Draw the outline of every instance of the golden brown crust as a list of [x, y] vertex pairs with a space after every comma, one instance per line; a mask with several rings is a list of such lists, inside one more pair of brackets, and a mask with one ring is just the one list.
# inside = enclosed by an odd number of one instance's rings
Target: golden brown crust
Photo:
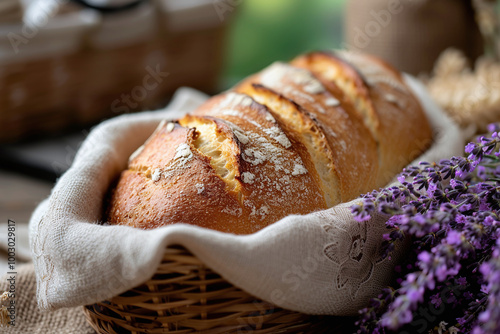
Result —
[[[309, 174], [314, 181], [314, 186], [320, 189], [320, 180], [310, 156], [309, 152], [300, 139], [300, 134], [295, 131], [278, 115], [266, 106], [259, 103], [249, 96], [245, 94], [236, 94], [232, 92], [221, 95], [220, 98], [215, 97], [193, 112], [194, 115], [211, 115], [223, 120], [225, 120], [237, 125], [242, 125], [245, 129], [248, 125], [244, 122], [248, 122], [259, 128], [265, 128], [268, 132], [275, 127], [282, 130], [285, 136], [289, 141], [301, 159]], [[233, 108], [228, 101], [232, 101], [232, 103], [240, 103], [247, 104], [249, 108], [243, 108], [240, 110]]]
[[295, 102], [270, 89], [259, 84], [254, 84], [250, 81], [247, 83], [243, 83], [236, 88], [237, 91], [245, 92], [258, 102], [264, 104], [270, 111], [275, 119], [279, 120], [283, 128], [287, 128], [289, 133], [294, 134], [297, 139], [303, 146], [308, 153], [307, 160], [311, 161], [312, 168], [318, 176], [320, 188], [321, 188], [328, 206], [332, 206], [341, 201], [341, 192], [340, 181], [337, 168], [334, 162], [333, 152], [323, 131], [315, 118]]
[[432, 141], [432, 130], [418, 101], [404, 81], [400, 72], [379, 58], [358, 53], [341, 52], [340, 55], [358, 69], [364, 77], [370, 91], [370, 96], [382, 122], [380, 126], [380, 131], [383, 135], [381, 140], [384, 168], [377, 178], [387, 182], [398, 172], [412, 160], [416, 158], [429, 147]]
[[376, 139], [380, 124], [380, 120], [375, 108], [369, 98], [369, 89], [363, 77], [357, 69], [342, 59], [329, 52], [315, 52], [300, 56], [289, 62], [294, 66], [300, 67], [310, 71], [319, 78], [323, 82], [329, 82], [332, 86], [337, 87], [350, 99], [354, 106], [355, 110], [364, 121], [366, 126], [368, 127]]
[[[145, 228], [151, 228], [176, 223], [188, 223], [221, 231], [243, 234], [252, 233], [290, 214], [303, 214], [327, 208], [314, 169], [308, 172], [309, 158], [304, 165], [301, 154], [307, 158], [307, 152], [295, 138], [286, 136], [277, 121], [270, 117], [266, 117], [269, 113], [265, 107], [253, 101], [250, 105], [242, 104], [230, 94], [215, 96], [192, 115], [178, 121], [186, 127], [177, 126], [169, 133], [165, 124], [145, 146], [143, 150], [131, 163], [129, 169], [123, 173], [113, 194], [108, 215], [110, 223]], [[229, 141], [233, 148], [229, 155], [223, 158], [212, 153], [220, 150], [212, 143]], [[223, 161], [227, 173], [221, 174], [217, 161]], [[203, 140], [209, 147], [201, 147], [200, 138], [214, 139], [209, 136], [217, 136], [215, 140]], [[224, 178], [236, 170], [231, 180]], [[203, 116], [212, 113], [219, 118]], [[225, 110], [230, 112], [224, 116]]]
[[[195, 131], [176, 125], [174, 130], [169, 132], [166, 125], [146, 144], [142, 152], [130, 165], [129, 169], [123, 172], [112, 196], [111, 204], [108, 211], [108, 219], [110, 223], [149, 229], [165, 225], [173, 222], [182, 223], [191, 223], [196, 222], [200, 226], [215, 229], [221, 229], [217, 222], [224, 221], [228, 224], [224, 230], [229, 232], [233, 228], [239, 228], [251, 232], [251, 228], [238, 219], [237, 215], [230, 214], [241, 209], [236, 198], [230, 194], [225, 192], [225, 184], [215, 173], [211, 167], [207, 158], [199, 154], [191, 147], [195, 137]], [[225, 207], [225, 211], [219, 210]]]
[[290, 63], [309, 70], [322, 79], [336, 84], [354, 103], [356, 111], [360, 113], [378, 144], [379, 150], [379, 169], [376, 179], [379, 188], [391, 180], [397, 172], [429, 147], [432, 139], [432, 135], [430, 127], [420, 105], [403, 81], [401, 75], [386, 64], [372, 57], [357, 56], [344, 54], [336, 55], [330, 53], [318, 52], [298, 57]]
[[109, 223], [148, 229], [176, 223], [187, 223], [221, 231], [242, 234], [252, 233], [290, 214], [304, 214], [327, 208], [383, 185], [413, 158], [424, 151], [430, 141], [431, 131], [418, 102], [408, 90], [398, 72], [375, 58], [367, 57], [313, 53], [296, 58], [291, 65], [276, 64], [242, 82], [234, 90], [211, 98], [194, 112], [175, 123], [162, 123], [144, 145], [131, 156], [128, 169], [122, 173], [116, 187], [113, 191], [107, 213]]
[[[328, 142], [328, 146], [324, 148], [331, 157], [333, 167], [338, 174], [341, 192], [339, 201], [328, 205], [333, 205], [350, 200], [374, 188], [375, 184], [378, 166], [377, 145], [373, 137], [367, 134], [368, 130], [365, 126], [360, 116], [354, 111], [350, 100], [346, 99], [342, 91], [332, 85], [326, 85], [309, 71], [282, 63], [276, 63], [241, 83], [236, 90], [249, 92], [251, 83], [257, 83], [270, 88], [296, 103], [303, 109], [307, 111], [307, 116], [314, 120]], [[339, 186], [330, 184], [326, 187]], [[252, 96], [256, 93], [248, 93]]]

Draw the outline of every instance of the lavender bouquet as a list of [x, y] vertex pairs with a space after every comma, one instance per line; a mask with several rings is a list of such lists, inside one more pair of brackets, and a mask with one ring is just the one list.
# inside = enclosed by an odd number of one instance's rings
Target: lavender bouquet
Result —
[[377, 211], [391, 216], [387, 222], [388, 233], [384, 235], [383, 258], [389, 257], [397, 242], [411, 242], [412, 246], [404, 262], [395, 267], [397, 279], [392, 287], [387, 288], [364, 309], [360, 311], [360, 318], [356, 323], [359, 333], [500, 333], [500, 197], [500, 124], [488, 126], [489, 135], [478, 138], [477, 143], [470, 143], [465, 147], [466, 157], [455, 157], [435, 163], [422, 162], [418, 165], [405, 169], [398, 179], [401, 184], [364, 195], [362, 202], [351, 207], [357, 221], [367, 221], [373, 212]]

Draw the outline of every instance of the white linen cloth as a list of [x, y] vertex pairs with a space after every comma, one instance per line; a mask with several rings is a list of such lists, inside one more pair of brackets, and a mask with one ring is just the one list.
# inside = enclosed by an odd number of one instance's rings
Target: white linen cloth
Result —
[[[30, 241], [37, 279], [37, 295], [39, 306], [44, 309], [54, 309], [95, 303], [117, 295], [142, 283], [152, 276], [161, 260], [166, 246], [176, 244], [184, 246], [206, 264], [233, 284], [255, 296], [284, 308], [310, 314], [353, 315], [390, 282], [395, 264], [404, 252], [401, 246], [390, 260], [378, 261], [379, 249], [385, 229], [385, 217], [376, 215], [366, 223], [355, 222], [350, 212], [350, 203], [342, 204], [330, 209], [301, 216], [289, 216], [252, 235], [238, 236], [205, 229], [190, 225], [178, 224], [147, 231], [123, 226], [103, 226], [98, 224], [103, 208], [103, 199], [112, 180], [125, 168], [130, 154], [145, 141], [162, 119], [176, 119], [206, 99], [191, 90], [181, 90], [168, 108], [159, 111], [120, 116], [103, 123], [93, 130], [81, 147], [72, 166], [58, 181], [49, 198], [36, 209], [30, 223]], [[406, 79], [422, 101], [435, 132], [435, 144], [417, 160], [435, 161], [463, 153], [464, 142], [462, 134], [455, 124], [432, 102], [421, 85], [412, 78]]]

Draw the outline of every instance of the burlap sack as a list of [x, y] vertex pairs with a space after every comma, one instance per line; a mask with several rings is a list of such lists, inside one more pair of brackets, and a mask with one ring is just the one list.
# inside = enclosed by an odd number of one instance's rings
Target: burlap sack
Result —
[[401, 70], [415, 75], [421, 72], [429, 73], [440, 53], [449, 47], [453, 47], [463, 51], [468, 58], [473, 61], [484, 52], [482, 37], [474, 17], [474, 11], [470, 0], [349, 0], [347, 3], [344, 30], [344, 34], [346, 43], [345, 47], [352, 50], [378, 55]]
[[[8, 309], [5, 316], [0, 310], [0, 317], [7, 316], [6, 323], [12, 321], [14, 325], [3, 325], [0, 320], [0, 333], [7, 334], [46, 334], [50, 333], [65, 334], [95, 334], [95, 332], [87, 322], [83, 313], [81, 307], [59, 309], [52, 312], [44, 312], [38, 308], [36, 301], [36, 283], [33, 265], [30, 263], [18, 267], [15, 284], [15, 309], [12, 310]], [[10, 283], [8, 280], [11, 275], [0, 276], [0, 294], [4, 291], [10, 291]], [[9, 317], [13, 314], [13, 318]]]
[[[394, 265], [403, 253], [401, 247], [392, 258], [379, 261], [379, 249], [385, 229], [385, 217], [377, 215], [365, 223], [354, 222], [350, 210], [350, 203], [302, 216], [290, 216], [252, 235], [238, 236], [182, 224], [146, 231], [123, 226], [103, 226], [98, 224], [103, 207], [103, 198], [111, 182], [126, 166], [129, 155], [144, 142], [162, 119], [174, 119], [192, 109], [201, 99], [189, 106], [178, 101], [193, 102], [192, 91], [178, 95], [173, 106], [165, 110], [117, 117], [98, 126], [83, 144], [71, 168], [59, 179], [50, 197], [37, 208], [30, 222], [30, 239], [37, 279], [37, 296], [40, 308], [54, 309], [95, 303], [117, 295], [145, 281], [153, 275], [161, 259], [166, 245], [181, 244], [230, 282], [255, 296], [284, 308], [311, 314], [353, 315], [391, 281]], [[435, 160], [461, 154], [464, 146], [461, 132], [428, 97], [421, 86], [412, 79], [407, 79], [422, 101], [435, 131], [435, 143], [420, 159]]]

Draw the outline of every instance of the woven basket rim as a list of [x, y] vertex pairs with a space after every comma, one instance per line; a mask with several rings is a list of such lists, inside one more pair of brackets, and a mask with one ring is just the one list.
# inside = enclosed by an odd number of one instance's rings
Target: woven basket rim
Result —
[[250, 332], [258, 334], [273, 333], [315, 333], [328, 332], [332, 325], [325, 325], [330, 317], [313, 316], [283, 309], [259, 299], [236, 287], [208, 267], [180, 244], [166, 247], [162, 260], [155, 275], [143, 284], [127, 291], [106, 301], [82, 307], [87, 320], [98, 333], [230, 333], [241, 333]]

